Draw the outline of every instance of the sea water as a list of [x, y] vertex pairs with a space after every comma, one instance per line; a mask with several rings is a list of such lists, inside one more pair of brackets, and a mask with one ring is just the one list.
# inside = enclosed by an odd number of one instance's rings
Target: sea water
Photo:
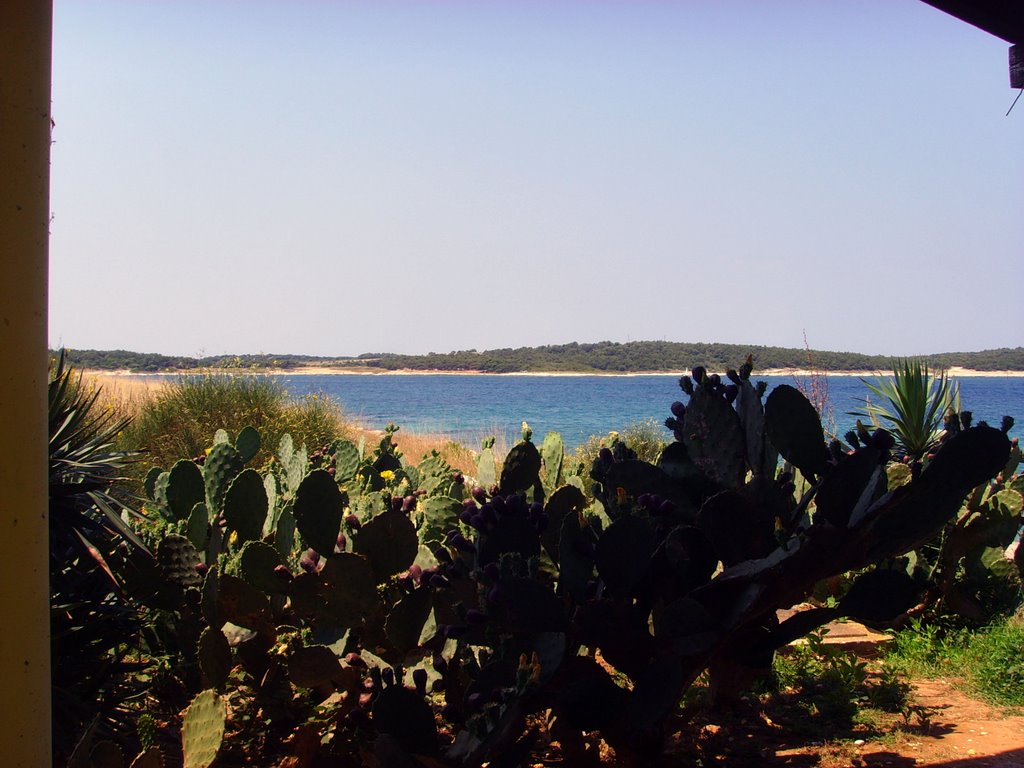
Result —
[[[442, 434], [474, 446], [487, 435], [503, 436], [509, 445], [518, 440], [523, 420], [529, 423], [539, 441], [548, 430], [560, 432], [569, 450], [593, 435], [604, 435], [647, 420], [663, 426], [673, 400], [686, 401], [674, 375], [580, 376], [536, 375], [412, 374], [329, 374], [325, 375], [284, 375], [279, 378], [289, 393], [297, 397], [315, 393], [325, 394], [339, 402], [346, 414], [361, 421], [366, 427], [379, 430], [391, 422], [410, 432]], [[1018, 420], [1010, 436], [1024, 435], [1024, 377], [963, 377], [958, 379], [963, 409], [972, 410], [976, 423], [983, 420], [996, 427], [1004, 414]], [[856, 417], [848, 414], [861, 409], [871, 392], [861, 378], [854, 376], [829, 376], [826, 381], [836, 429], [840, 435], [854, 426]], [[773, 386], [798, 383], [792, 376], [755, 376], [753, 380], [765, 380], [770, 391]], [[658, 426], [667, 439], [671, 434], [662, 426]]]

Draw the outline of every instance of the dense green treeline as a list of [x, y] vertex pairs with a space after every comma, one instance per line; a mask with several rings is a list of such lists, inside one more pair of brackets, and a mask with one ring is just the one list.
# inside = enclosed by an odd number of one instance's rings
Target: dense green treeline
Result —
[[200, 368], [223, 368], [227, 369], [250, 368], [287, 370], [309, 364], [322, 365], [351, 363], [351, 358], [323, 358], [295, 355], [276, 355], [270, 354], [248, 355], [225, 355], [200, 357], [170, 356], [154, 353], [141, 353], [122, 350], [77, 350], [68, 350], [68, 359], [71, 364], [80, 368], [108, 370], [127, 370], [141, 372], [166, 372], [185, 371]]
[[[527, 348], [489, 350], [481, 353], [472, 350], [419, 356], [383, 355], [374, 360], [365, 360], [366, 364], [392, 370], [402, 369], [423, 370], [476, 370], [495, 373], [523, 371], [588, 371], [614, 373], [644, 371], [683, 371], [699, 364], [712, 368], [736, 367], [747, 355], [752, 355], [757, 369], [817, 367], [828, 371], [888, 370], [892, 359], [886, 356], [753, 345], [644, 341], [626, 343], [567, 344]], [[1024, 347], [971, 353], [947, 353], [928, 357], [929, 362], [945, 367], [955, 365], [982, 370], [1024, 370]]]
[[[892, 366], [888, 356], [755, 345], [645, 341], [622, 343], [604, 342], [496, 349], [479, 352], [473, 350], [423, 355], [368, 354], [353, 358], [334, 358], [292, 355], [250, 355], [191, 358], [123, 351], [71, 350], [69, 361], [80, 368], [123, 369], [142, 372], [183, 371], [198, 368], [247, 368], [287, 370], [306, 365], [347, 367], [355, 365], [386, 370], [480, 371], [490, 373], [531, 372], [577, 372], [614, 373], [649, 371], [684, 371], [698, 364], [713, 368], [736, 366], [750, 354], [757, 369], [813, 367], [829, 371], [886, 370]], [[930, 364], [941, 367], [956, 366], [979, 370], [1024, 370], [1024, 346], [972, 352], [935, 354], [925, 358]]]

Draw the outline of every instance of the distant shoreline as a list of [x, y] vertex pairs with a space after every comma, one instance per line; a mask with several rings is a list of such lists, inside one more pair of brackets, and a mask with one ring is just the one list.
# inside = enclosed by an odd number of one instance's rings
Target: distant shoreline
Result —
[[[618, 372], [585, 371], [573, 372], [533, 372], [525, 371], [494, 373], [481, 371], [400, 369], [386, 370], [367, 367], [334, 367], [304, 366], [291, 369], [198, 369], [157, 372], [141, 372], [126, 370], [83, 369], [84, 373], [97, 378], [106, 378], [201, 375], [218, 373], [234, 375], [244, 374], [281, 376], [348, 375], [380, 376], [399, 375], [405, 376], [436, 375], [466, 376], [471, 375], [525, 377], [586, 377], [590, 376], [611, 377], [679, 376], [688, 375], [690, 371], [652, 371]], [[852, 376], [870, 378], [890, 375], [884, 371], [869, 370], [851, 371], [816, 371], [792, 368], [755, 370], [751, 378], [787, 376], [806, 378], [821, 374], [838, 377]], [[953, 366], [947, 369], [948, 375], [955, 378], [990, 377], [1024, 377], [1024, 371], [982, 371]]]

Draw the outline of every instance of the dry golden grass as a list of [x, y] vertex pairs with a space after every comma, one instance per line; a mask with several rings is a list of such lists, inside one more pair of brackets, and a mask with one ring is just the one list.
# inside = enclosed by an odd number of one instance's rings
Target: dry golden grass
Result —
[[[98, 371], [84, 371], [82, 379], [83, 385], [89, 388], [100, 388], [99, 402], [102, 407], [110, 407], [121, 415], [133, 417], [139, 415], [145, 404], [150, 403], [159, 395], [166, 392], [172, 384], [168, 379], [145, 376], [114, 374]], [[400, 430], [395, 437], [395, 441], [409, 463], [418, 464], [423, 457], [435, 450], [453, 467], [470, 476], [475, 476], [477, 451], [462, 443], [442, 434], [419, 434]], [[345, 415], [337, 423], [337, 436], [357, 440], [361, 437], [365, 438], [367, 447], [372, 450], [383, 433], [369, 428]], [[493, 450], [499, 464], [509, 449], [500, 435]], [[476, 447], [481, 443], [479, 439], [474, 441]]]

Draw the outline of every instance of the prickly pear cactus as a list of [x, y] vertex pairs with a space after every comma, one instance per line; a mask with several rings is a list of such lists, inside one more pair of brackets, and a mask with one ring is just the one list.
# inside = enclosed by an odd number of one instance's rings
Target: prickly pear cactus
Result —
[[157, 560], [163, 577], [169, 582], [182, 587], [191, 587], [198, 586], [203, 580], [197, 568], [201, 560], [193, 544], [185, 537], [175, 534], [171, 534], [164, 537], [160, 542], [157, 548]]
[[340, 439], [333, 443], [331, 447], [335, 462], [335, 479], [342, 484], [353, 479], [361, 461], [358, 448], [355, 444], [348, 440]]
[[296, 492], [293, 513], [296, 526], [306, 545], [322, 554], [328, 554], [334, 551], [341, 524], [343, 509], [345, 501], [333, 477], [324, 470], [317, 469], [304, 478]]
[[205, 497], [203, 473], [194, 461], [182, 459], [176, 462], [170, 471], [167, 479], [165, 496], [168, 519], [175, 521], [184, 520], [188, 518], [195, 504], [203, 502]]
[[482, 447], [477, 460], [477, 483], [482, 487], [489, 488], [496, 484], [497, 480], [496, 465], [493, 448], [496, 439], [492, 436], [482, 440]]
[[249, 425], [242, 429], [239, 433], [235, 442], [235, 446], [242, 458], [243, 462], [247, 463], [253, 459], [259, 451], [261, 446], [261, 438], [259, 432], [253, 426]]
[[211, 511], [217, 513], [221, 511], [224, 496], [232, 480], [242, 470], [244, 463], [242, 456], [230, 443], [222, 442], [215, 444], [206, 458], [203, 469], [207, 505]]
[[268, 509], [268, 500], [262, 477], [254, 469], [246, 469], [239, 473], [231, 482], [224, 495], [223, 504], [223, 516], [227, 523], [228, 529], [237, 532], [239, 541], [243, 542], [257, 539], [261, 537]]
[[559, 487], [562, 471], [562, 467], [564, 456], [564, 442], [559, 432], [548, 432], [545, 437], [540, 450], [542, 461], [542, 481], [549, 492]]
[[213, 690], [204, 690], [195, 697], [185, 713], [182, 728], [182, 740], [184, 763], [184, 768], [209, 768], [215, 760], [223, 739], [225, 727], [225, 707], [222, 698]]

